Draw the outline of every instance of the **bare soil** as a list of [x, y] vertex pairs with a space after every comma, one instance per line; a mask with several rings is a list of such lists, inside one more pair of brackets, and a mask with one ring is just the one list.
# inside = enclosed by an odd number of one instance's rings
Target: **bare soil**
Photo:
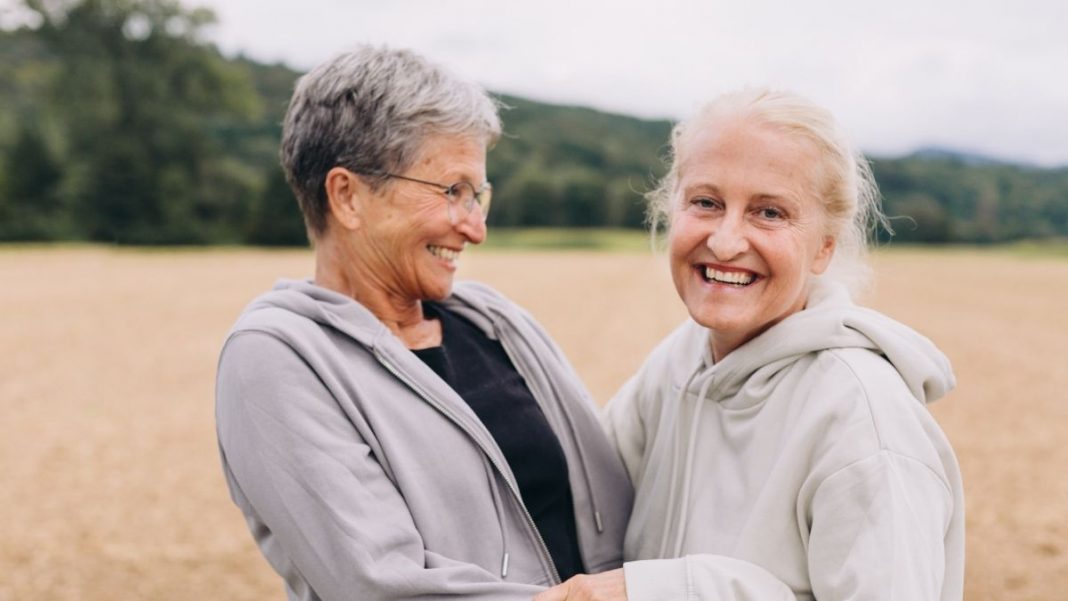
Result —
[[[0, 248], [0, 601], [249, 600], [285, 599], [281, 582], [260, 556], [228, 495], [219, 469], [213, 419], [213, 383], [217, 351], [231, 323], [246, 303], [280, 277], [304, 277], [312, 272], [310, 252], [242, 250], [154, 252], [83, 248]], [[1068, 261], [972, 253], [908, 251], [877, 256], [878, 288], [868, 303], [930, 336], [952, 358], [960, 384], [956, 392], [931, 407], [956, 449], [964, 473], [967, 502], [968, 554], [966, 596], [968, 600], [1053, 601], [1066, 598], [1068, 587], [1068, 444]], [[640, 363], [653, 345], [685, 316], [660, 257], [638, 254], [474, 252], [464, 259], [461, 276], [489, 282], [528, 308], [553, 334], [599, 401], [603, 403]]]

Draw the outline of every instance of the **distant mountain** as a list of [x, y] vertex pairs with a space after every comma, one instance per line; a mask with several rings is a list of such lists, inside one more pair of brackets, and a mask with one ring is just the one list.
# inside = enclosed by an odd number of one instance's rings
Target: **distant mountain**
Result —
[[926, 146], [916, 149], [906, 157], [922, 160], [934, 160], [951, 161], [970, 166], [984, 166], [1007, 165], [1030, 166], [1026, 163], [993, 157], [988, 155], [953, 148], [938, 146]]
[[[492, 225], [514, 227], [643, 227], [645, 194], [664, 173], [670, 121], [647, 120], [580, 107], [549, 104], [509, 95], [498, 95], [505, 133], [488, 156], [488, 175], [494, 186]], [[296, 204], [281, 174], [277, 157], [282, 119], [299, 72], [282, 65], [265, 65], [244, 57], [219, 58], [232, 81], [242, 81], [252, 109], [242, 116], [190, 118], [183, 128], [198, 130], [205, 148], [220, 158], [207, 164], [208, 181], [184, 181], [157, 159], [143, 160], [145, 153], [130, 152], [115, 173], [127, 171], [135, 162], [148, 181], [166, 182], [168, 193], [124, 188], [127, 212], [141, 209], [143, 197], [154, 193], [165, 204], [158, 209], [160, 223], [174, 223], [176, 214], [190, 224], [165, 236], [150, 229], [140, 229], [137, 243], [205, 243], [241, 241], [258, 244], [306, 244]], [[896, 239], [914, 242], [1001, 242], [1033, 238], [1068, 238], [1068, 170], [1024, 166], [973, 152], [931, 146], [899, 158], [873, 158], [873, 168], [885, 200], [885, 210], [895, 219]], [[98, 239], [81, 227], [83, 211], [81, 186], [101, 179], [88, 165], [72, 168], [80, 158], [67, 155], [63, 115], [56, 101], [58, 63], [31, 31], [0, 32], [0, 148], [0, 239]], [[107, 98], [86, 98], [78, 102], [108, 115]], [[173, 192], [186, 190], [193, 204], [183, 209]], [[112, 230], [122, 234], [126, 227], [119, 222]]]

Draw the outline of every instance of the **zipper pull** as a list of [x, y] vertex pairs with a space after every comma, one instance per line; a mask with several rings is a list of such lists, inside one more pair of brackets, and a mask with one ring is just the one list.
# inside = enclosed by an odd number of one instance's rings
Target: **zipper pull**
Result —
[[604, 529], [602, 519], [600, 512], [595, 510], [594, 513], [595, 523], [598, 533], [602, 533]]
[[509, 553], [505, 552], [502, 559], [501, 574], [501, 578], [503, 579], [507, 577], [509, 564]]

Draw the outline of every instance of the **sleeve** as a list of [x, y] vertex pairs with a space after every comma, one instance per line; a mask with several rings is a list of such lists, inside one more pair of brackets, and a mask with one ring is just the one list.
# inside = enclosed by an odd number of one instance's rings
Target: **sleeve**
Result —
[[[835, 472], [820, 485], [812, 500], [812, 519], [807, 557], [812, 596], [819, 601], [936, 601], [941, 599], [945, 570], [944, 539], [952, 513], [952, 497], [943, 479], [922, 462], [887, 451], [883, 451]], [[634, 601], [656, 601], [672, 599], [731, 601], [794, 600], [796, 596], [786, 584], [758, 565], [719, 555], [690, 555], [683, 558], [629, 562], [624, 565], [629, 600]]]
[[945, 558], [945, 539], [953, 512], [953, 497], [944, 479], [925, 464], [913, 458], [885, 450], [841, 469], [824, 480], [813, 497], [809, 555], [810, 580], [815, 597], [822, 601], [869, 599], [892, 601], [934, 601], [941, 598], [946, 571]]
[[628, 562], [624, 564], [627, 595], [628, 601], [795, 601], [796, 597], [790, 588], [760, 566], [722, 555], [697, 554], [673, 559], [659, 559]]
[[295, 593], [312, 590], [315, 595], [300, 595], [325, 601], [418, 599], [529, 600], [542, 587], [504, 582], [483, 568], [427, 551], [404, 500], [378, 461], [370, 445], [359, 434], [320, 379], [291, 347], [268, 333], [242, 333], [230, 338], [220, 361], [217, 385], [217, 427], [224, 468], [233, 498], [241, 508], [264, 555]]

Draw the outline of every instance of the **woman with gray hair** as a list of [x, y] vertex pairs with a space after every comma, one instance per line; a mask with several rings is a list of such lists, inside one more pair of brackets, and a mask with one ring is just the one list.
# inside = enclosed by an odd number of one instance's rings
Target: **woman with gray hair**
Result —
[[661, 186], [649, 196], [654, 219], [667, 223], [670, 268], [676, 288], [691, 317], [655, 349], [644, 366], [608, 404], [604, 421], [636, 488], [635, 507], [625, 535], [624, 568], [592, 576], [579, 576], [538, 596], [538, 600], [841, 600], [958, 601], [963, 597], [964, 501], [958, 466], [951, 446], [924, 405], [947, 393], [955, 383], [948, 361], [925, 337], [877, 312], [855, 305], [850, 295], [863, 284], [863, 256], [870, 224], [880, 221], [877, 191], [865, 159], [851, 150], [828, 111], [792, 94], [757, 89], [722, 95], [672, 132], [673, 165]]
[[633, 494], [623, 466], [599, 427], [588, 395], [560, 351], [528, 314], [485, 285], [452, 282], [464, 247], [484, 241], [491, 190], [485, 174], [485, 152], [501, 132], [495, 104], [483, 90], [406, 51], [364, 47], [324, 63], [299, 80], [285, 119], [281, 156], [287, 178], [298, 199], [316, 255], [313, 280], [282, 281], [247, 307], [229, 334], [220, 357], [216, 392], [218, 436], [226, 481], [263, 554], [285, 581], [289, 599], [329, 601], [444, 598], [524, 600], [576, 573], [617, 568]]

